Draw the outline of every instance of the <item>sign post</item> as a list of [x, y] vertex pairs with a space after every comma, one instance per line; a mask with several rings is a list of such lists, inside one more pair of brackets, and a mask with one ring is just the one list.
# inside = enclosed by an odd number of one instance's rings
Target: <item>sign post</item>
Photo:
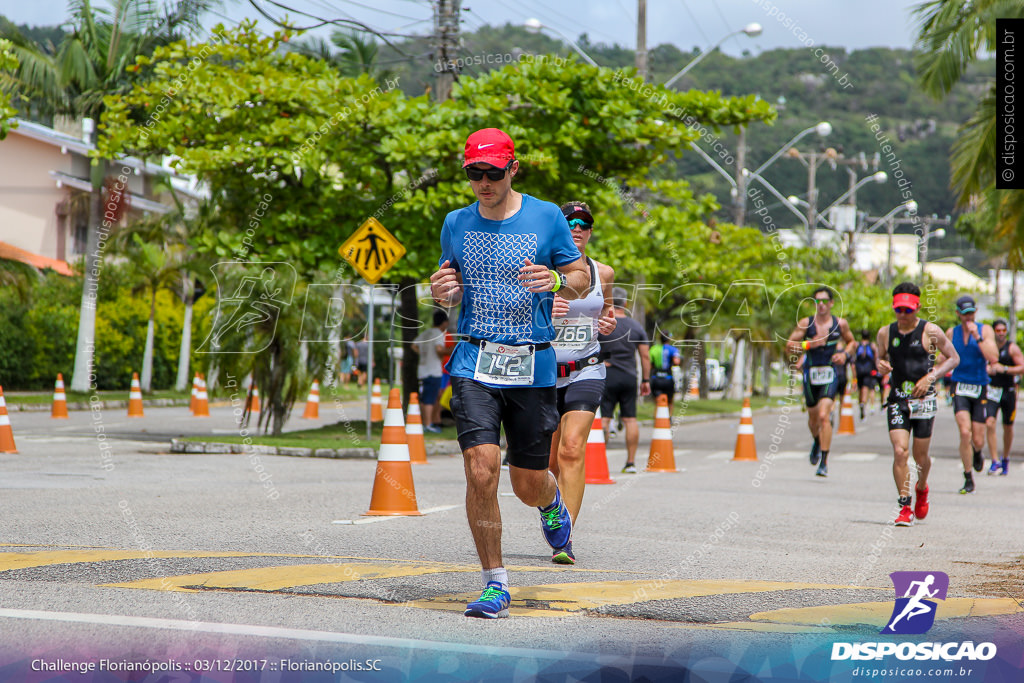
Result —
[[404, 247], [376, 218], [370, 217], [339, 247], [339, 253], [369, 284], [367, 345], [369, 356], [367, 360], [367, 391], [366, 434], [368, 442], [371, 436], [371, 409], [373, 378], [374, 308], [374, 285], [406, 252]]

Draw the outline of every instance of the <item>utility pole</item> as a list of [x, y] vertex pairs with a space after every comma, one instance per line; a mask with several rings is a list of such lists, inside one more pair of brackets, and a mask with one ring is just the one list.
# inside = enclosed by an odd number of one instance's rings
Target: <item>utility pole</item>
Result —
[[637, 39], [637, 46], [635, 58], [635, 65], [637, 69], [639, 78], [645, 81], [648, 75], [648, 54], [646, 46], [646, 0], [638, 0]]
[[434, 6], [434, 34], [436, 53], [436, 64], [441, 68], [437, 75], [435, 100], [439, 102], [449, 99], [454, 81], [458, 74], [457, 55], [460, 40], [459, 35], [459, 19], [461, 0], [436, 0]]
[[[637, 37], [637, 45], [635, 57], [635, 63], [638, 73], [638, 77], [645, 81], [648, 75], [647, 62], [646, 35], [646, 0], [638, 0]], [[641, 273], [637, 277], [637, 294], [633, 310], [633, 318], [642, 327], [646, 329], [646, 312], [642, 297], [645, 289], [646, 281], [645, 274]]]

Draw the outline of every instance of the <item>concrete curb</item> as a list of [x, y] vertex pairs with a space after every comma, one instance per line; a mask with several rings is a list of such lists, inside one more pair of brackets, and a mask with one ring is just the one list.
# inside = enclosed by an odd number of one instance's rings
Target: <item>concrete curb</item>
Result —
[[[43, 404], [33, 403], [20, 404], [7, 402], [6, 406], [9, 412], [46, 412], [52, 409], [52, 403]], [[185, 399], [143, 399], [144, 407], [172, 407], [179, 406], [188, 407], [189, 401]], [[127, 409], [128, 400], [107, 400], [98, 402], [102, 409]], [[93, 404], [86, 402], [67, 402], [68, 411], [88, 411], [93, 409]]]
[[377, 456], [375, 450], [371, 448], [343, 448], [339, 449], [272, 446], [254, 444], [250, 445], [229, 443], [184, 441], [172, 438], [170, 452], [176, 454], [246, 454], [278, 455], [296, 457], [312, 457], [342, 459], [360, 459], [375, 460]]
[[[174, 454], [253, 454], [344, 459], [377, 460], [377, 451], [373, 448], [316, 448], [273, 446], [254, 444], [250, 445], [229, 443], [187, 441], [172, 438], [169, 451]], [[457, 441], [447, 440], [426, 443], [427, 454], [437, 456], [459, 454], [460, 450]]]

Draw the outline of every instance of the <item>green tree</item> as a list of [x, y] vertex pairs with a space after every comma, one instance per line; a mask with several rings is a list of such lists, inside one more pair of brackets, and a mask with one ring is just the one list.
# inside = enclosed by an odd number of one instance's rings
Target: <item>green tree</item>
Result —
[[[2, 82], [7, 92], [15, 90], [41, 107], [43, 114], [99, 119], [104, 111], [104, 98], [110, 94], [130, 92], [134, 78], [128, 67], [133, 65], [137, 56], [151, 52], [154, 47], [175, 40], [200, 29], [199, 20], [214, 0], [112, 0], [110, 7], [94, 7], [91, 0], [69, 0], [72, 30], [64, 36], [54, 56], [16, 31], [6, 36], [12, 41], [19, 63], [16, 71]], [[95, 158], [91, 173], [92, 195], [84, 271], [85, 283], [81, 302], [75, 365], [70, 388], [79, 391], [89, 390], [88, 377], [93, 358], [96, 318], [94, 297], [99, 285], [99, 232], [104, 223], [103, 186], [109, 171], [108, 156]]]
[[[0, 91], [0, 140], [4, 139], [14, 124], [9, 120], [17, 114], [17, 110], [13, 107], [11, 93]], [[0, 38], [0, 73], [6, 74], [18, 69], [19, 61], [13, 50], [13, 44], [8, 40]]]
[[[695, 200], [682, 182], [652, 182], [648, 173], [696, 136], [683, 119], [692, 116], [722, 127], [772, 118], [770, 106], [751, 97], [726, 99], [714, 93], [674, 93], [630, 79], [630, 72], [616, 73], [565, 60], [529, 59], [476, 79], [461, 79], [449, 101], [437, 106], [425, 96], [407, 98], [390, 83], [384, 87], [366, 75], [345, 79], [330, 64], [278, 48], [287, 35], [259, 36], [251, 25], [241, 25], [217, 45], [173, 44], [137, 61], [148, 77], [129, 94], [108, 98], [101, 153], [170, 154], [179, 158], [179, 168], [209, 182], [221, 222], [197, 239], [198, 248], [221, 257], [292, 264], [307, 281], [316, 273], [350, 272], [339, 268], [338, 247], [367, 216], [376, 215], [406, 247], [407, 253], [387, 275], [408, 294], [436, 268], [441, 217], [473, 200], [460, 163], [465, 136], [475, 128], [504, 127], [517, 141], [522, 170], [516, 181], [520, 190], [557, 202], [583, 191], [598, 198], [609, 219], [609, 244], [623, 273], [637, 273], [658, 261], [642, 240], [660, 230], [682, 235], [713, 200]], [[625, 187], [647, 192], [664, 211], [681, 211], [659, 225], [643, 221]], [[178, 71], [198, 54], [207, 56], [202, 70], [195, 71], [192, 87], [173, 98], [163, 97]], [[419, 321], [415, 297], [404, 296], [405, 306], [394, 327], [406, 343], [416, 334]], [[271, 367], [268, 395], [285, 386], [272, 384], [289, 370]], [[163, 109], [160, 121], [138, 125], [158, 102]], [[288, 362], [273, 340], [261, 353]]]

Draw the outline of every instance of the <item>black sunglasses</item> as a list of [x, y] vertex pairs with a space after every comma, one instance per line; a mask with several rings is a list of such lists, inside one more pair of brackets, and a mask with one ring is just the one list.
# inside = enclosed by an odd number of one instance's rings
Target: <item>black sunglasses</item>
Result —
[[913, 313], [915, 309], [907, 307], [897, 307], [893, 310], [898, 314], [908, 314]]
[[490, 181], [501, 181], [513, 163], [511, 160], [504, 168], [490, 168], [486, 170], [472, 167], [466, 167], [465, 169], [468, 179], [472, 181], [481, 181], [485, 174]]
[[576, 227], [578, 227], [582, 230], [591, 230], [593, 227], [593, 223], [585, 221], [584, 219], [579, 218], [575, 218], [568, 221], [571, 230]]

